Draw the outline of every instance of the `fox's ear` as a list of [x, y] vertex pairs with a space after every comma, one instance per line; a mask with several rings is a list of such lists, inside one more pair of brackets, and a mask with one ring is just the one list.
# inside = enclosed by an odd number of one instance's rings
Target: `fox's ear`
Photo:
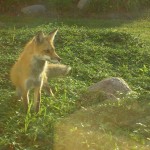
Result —
[[35, 37], [36, 42], [38, 43], [42, 43], [44, 39], [44, 37], [45, 37], [43, 32], [41, 31], [39, 31]]
[[57, 34], [58, 30], [57, 28], [56, 30], [55, 30], [51, 32], [50, 32], [49, 36], [49, 40], [52, 42], [53, 42], [56, 34]]

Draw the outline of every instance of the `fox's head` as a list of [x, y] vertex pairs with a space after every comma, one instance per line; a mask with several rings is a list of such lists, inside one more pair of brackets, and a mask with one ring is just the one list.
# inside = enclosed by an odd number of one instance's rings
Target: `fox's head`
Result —
[[43, 60], [53, 62], [59, 62], [61, 59], [57, 54], [55, 51], [54, 42], [55, 35], [56, 35], [58, 30], [56, 30], [52, 32], [47, 36], [46, 37], [42, 31], [38, 32], [38, 34], [34, 37], [35, 47], [35, 52], [38, 57]]

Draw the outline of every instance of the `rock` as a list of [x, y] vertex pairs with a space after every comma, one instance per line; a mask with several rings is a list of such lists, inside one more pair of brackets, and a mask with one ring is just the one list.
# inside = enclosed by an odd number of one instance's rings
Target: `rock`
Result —
[[46, 7], [43, 5], [30, 5], [32, 6], [28, 6], [21, 9], [21, 12], [26, 15], [34, 15], [45, 14], [46, 12]]
[[78, 3], [77, 7], [80, 9], [83, 9], [85, 5], [86, 5], [89, 0], [80, 0]]
[[111, 94], [115, 96], [117, 96], [121, 94], [126, 94], [132, 91], [129, 87], [127, 83], [121, 78], [115, 77], [111, 77], [113, 78], [108, 78], [101, 81], [90, 86], [88, 89], [89, 92], [95, 92], [102, 91], [106, 93]]
[[86, 92], [80, 97], [79, 106], [91, 106], [91, 105], [99, 103], [105, 100], [111, 100], [115, 101], [121, 98], [122, 98], [128, 94], [132, 92], [132, 91], [126, 82], [121, 78], [115, 77], [111, 77], [113, 78], [107, 78], [99, 82], [94, 84], [89, 87], [88, 88]]

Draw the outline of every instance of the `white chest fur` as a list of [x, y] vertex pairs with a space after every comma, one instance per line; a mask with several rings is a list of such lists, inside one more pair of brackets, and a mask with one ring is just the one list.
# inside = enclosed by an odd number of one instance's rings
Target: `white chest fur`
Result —
[[35, 87], [38, 86], [42, 86], [45, 75], [47, 68], [47, 61], [42, 60], [37, 57], [33, 57], [31, 65], [30, 76], [29, 74], [28, 80], [27, 78], [25, 85], [26, 83], [26, 89], [30, 89]]

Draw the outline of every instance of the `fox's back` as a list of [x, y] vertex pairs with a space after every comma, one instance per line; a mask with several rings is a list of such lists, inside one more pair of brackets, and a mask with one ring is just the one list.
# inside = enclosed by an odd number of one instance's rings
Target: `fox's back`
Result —
[[23, 51], [20, 55], [18, 59], [15, 63], [11, 69], [10, 73], [10, 77], [12, 82], [15, 86], [20, 86], [18, 85], [22, 84], [27, 77], [28, 75], [29, 77], [30, 67], [31, 62], [33, 55], [33, 53], [31, 48], [32, 44], [31, 42], [32, 41], [28, 42]]

